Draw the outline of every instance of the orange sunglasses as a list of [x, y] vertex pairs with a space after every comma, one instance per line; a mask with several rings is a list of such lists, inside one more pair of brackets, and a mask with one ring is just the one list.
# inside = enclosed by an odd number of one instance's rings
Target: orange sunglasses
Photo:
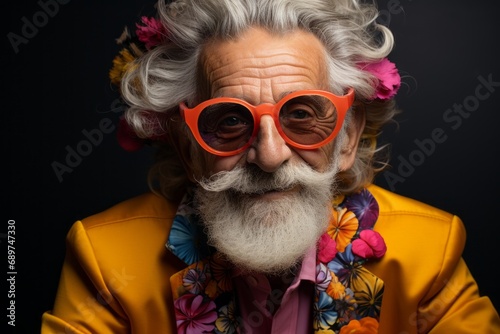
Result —
[[347, 111], [351, 107], [354, 100], [354, 91], [351, 87], [346, 95], [339, 96], [327, 91], [317, 90], [302, 90], [288, 94], [275, 104], [266, 103], [256, 106], [236, 98], [223, 97], [210, 99], [201, 103], [193, 108], [188, 108], [184, 102], [180, 103], [180, 112], [195, 138], [201, 147], [212, 154], [220, 156], [229, 156], [238, 154], [246, 150], [257, 136], [261, 117], [269, 114], [274, 120], [277, 130], [287, 144], [299, 149], [311, 150], [321, 147], [334, 139], [340, 130]]

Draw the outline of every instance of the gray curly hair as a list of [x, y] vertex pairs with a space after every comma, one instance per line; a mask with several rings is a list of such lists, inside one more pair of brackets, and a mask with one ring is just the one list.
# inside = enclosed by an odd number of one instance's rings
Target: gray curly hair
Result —
[[[387, 166], [388, 156], [383, 154], [388, 146], [376, 147], [376, 139], [383, 125], [391, 121], [397, 112], [394, 100], [373, 100], [378, 79], [368, 72], [361, 69], [359, 64], [377, 62], [388, 56], [394, 45], [393, 35], [388, 28], [376, 22], [378, 10], [375, 2], [351, 0], [179, 0], [167, 4], [164, 0], [157, 2], [158, 17], [167, 29], [167, 41], [141, 56], [124, 76], [121, 83], [121, 93], [128, 106], [124, 117], [140, 138], [149, 138], [158, 135], [158, 126], [151, 123], [151, 112], [158, 116], [153, 119], [160, 120], [163, 131], [169, 131], [169, 124], [178, 114], [178, 105], [182, 100], [194, 105], [202, 99], [199, 82], [200, 77], [198, 60], [204, 44], [211, 39], [223, 40], [236, 38], [251, 26], [262, 27], [274, 33], [285, 33], [298, 29], [313, 33], [326, 46], [330, 91], [341, 95], [349, 86], [355, 89], [356, 101], [352, 108], [362, 110], [366, 115], [366, 124], [357, 151], [355, 162], [349, 170], [339, 173], [339, 190], [345, 194], [356, 191], [372, 182], [376, 174]], [[150, 170], [149, 180], [152, 191], [158, 191], [167, 198], [175, 198], [190, 182], [174, 146], [166, 143], [157, 143], [159, 148], [156, 162]], [[184, 125], [184, 135], [189, 136], [189, 132]]]

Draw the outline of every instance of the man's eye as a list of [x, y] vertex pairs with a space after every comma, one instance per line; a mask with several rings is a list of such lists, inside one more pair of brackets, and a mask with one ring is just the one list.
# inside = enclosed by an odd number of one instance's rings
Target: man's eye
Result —
[[304, 108], [304, 106], [295, 106], [289, 105], [282, 109], [281, 113], [281, 117], [298, 120], [304, 119], [308, 118], [313, 117], [311, 108]]
[[244, 125], [248, 124], [248, 122], [240, 118], [235, 116], [230, 116], [232, 117], [227, 117], [221, 121], [221, 125], [225, 126], [229, 126]]
[[290, 113], [290, 117], [293, 117], [297, 119], [303, 119], [309, 117], [309, 115], [306, 111], [302, 109], [297, 109], [299, 110], [294, 110], [294, 111]]

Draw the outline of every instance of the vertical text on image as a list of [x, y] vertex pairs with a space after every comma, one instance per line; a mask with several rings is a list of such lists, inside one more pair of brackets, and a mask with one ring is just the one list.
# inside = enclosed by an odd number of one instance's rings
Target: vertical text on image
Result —
[[7, 313], [8, 325], [15, 326], [16, 316], [16, 277], [17, 273], [16, 268], [16, 250], [15, 246], [16, 226], [16, 221], [11, 219], [7, 223], [7, 269], [7, 280], [6, 278], [8, 289], [7, 294], [8, 300]]

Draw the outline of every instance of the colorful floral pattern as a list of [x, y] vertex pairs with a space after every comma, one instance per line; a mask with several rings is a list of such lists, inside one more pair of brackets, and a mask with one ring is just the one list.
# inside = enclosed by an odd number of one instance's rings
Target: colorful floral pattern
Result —
[[353, 211], [348, 211], [347, 208], [339, 208], [338, 210], [334, 210], [333, 213], [334, 219], [330, 223], [328, 227], [327, 232], [332, 239], [336, 241], [337, 245], [337, 249], [342, 253], [355, 235], [358, 230], [359, 226], [359, 222], [356, 216]]
[[348, 325], [341, 328], [340, 333], [341, 334], [378, 334], [378, 321], [375, 319], [370, 317], [366, 317], [359, 320], [355, 320], [351, 321]]
[[[365, 189], [356, 194], [344, 197], [339, 201], [333, 201], [332, 218], [327, 231], [318, 241], [316, 275], [316, 285], [313, 309], [313, 327], [316, 333], [332, 334], [347, 333], [376, 333], [384, 289], [384, 282], [362, 266], [367, 260], [380, 258], [385, 254], [386, 246], [382, 236], [372, 229], [378, 217], [379, 205], [369, 191]], [[178, 213], [174, 220], [167, 248], [188, 264], [188, 267], [170, 278], [176, 312], [178, 333], [206, 333], [228, 334], [237, 333], [238, 324], [231, 280], [233, 267], [216, 251], [206, 246], [198, 218], [187, 203], [191, 202], [189, 193], [179, 206]]]
[[217, 318], [217, 313], [215, 310], [215, 304], [213, 301], [204, 299], [201, 295], [191, 294], [186, 294], [174, 301], [177, 323], [178, 334], [192, 334], [205, 333], [213, 331], [215, 322]]
[[183, 215], [178, 213], [175, 217], [173, 223], [166, 247], [177, 255], [180, 259], [189, 264], [197, 262], [208, 254], [208, 249], [206, 245], [205, 236], [201, 230], [201, 226], [197, 222], [197, 217], [194, 215]]

